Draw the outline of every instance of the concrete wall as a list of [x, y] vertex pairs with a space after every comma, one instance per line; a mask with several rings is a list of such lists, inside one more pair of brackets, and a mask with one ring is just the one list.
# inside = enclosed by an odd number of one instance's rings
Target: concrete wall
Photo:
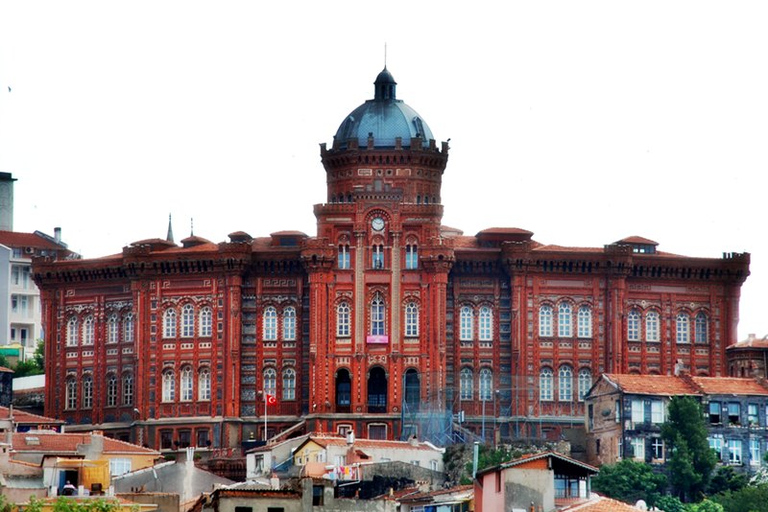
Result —
[[117, 493], [116, 497], [128, 500], [136, 503], [149, 504], [155, 504], [158, 505], [157, 512], [179, 512], [179, 494], [159, 493]]
[[550, 470], [537, 470], [515, 469], [504, 471], [504, 508], [498, 510], [510, 510], [514, 508], [527, 508], [533, 501], [538, 511], [540, 506], [544, 512], [555, 511], [554, 490], [554, 472]]

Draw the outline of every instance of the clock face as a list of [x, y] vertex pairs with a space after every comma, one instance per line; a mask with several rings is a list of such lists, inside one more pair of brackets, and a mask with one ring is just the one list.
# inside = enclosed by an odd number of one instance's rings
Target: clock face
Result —
[[384, 229], [384, 225], [385, 225], [383, 218], [379, 217], [376, 217], [372, 219], [371, 224], [372, 228], [377, 231], [380, 231]]

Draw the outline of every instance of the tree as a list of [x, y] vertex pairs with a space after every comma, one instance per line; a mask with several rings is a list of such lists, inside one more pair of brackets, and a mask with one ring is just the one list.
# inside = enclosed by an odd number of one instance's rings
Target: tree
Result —
[[728, 491], [711, 497], [710, 500], [720, 504], [727, 512], [759, 512], [768, 510], [768, 484], [761, 484], [754, 486], [747, 486], [738, 491]]
[[704, 500], [698, 503], [692, 504], [687, 505], [685, 511], [688, 512], [724, 512], [723, 506], [715, 502], [708, 499], [704, 499]]
[[709, 446], [707, 438], [707, 430], [701, 405], [694, 398], [685, 396], [676, 396], [671, 399], [668, 408], [668, 420], [662, 427], [662, 435], [672, 453], [668, 466], [670, 483], [677, 494], [684, 502], [698, 499], [707, 487], [709, 483], [711, 473], [716, 464], [717, 460], [715, 453]]
[[655, 507], [665, 512], [686, 512], [686, 507], [677, 497], [669, 495], [664, 495], [659, 498], [655, 503]]
[[648, 505], [654, 505], [664, 490], [666, 483], [666, 476], [654, 472], [652, 467], [648, 464], [629, 459], [625, 459], [615, 464], [602, 466], [599, 473], [592, 480], [592, 490], [603, 493], [612, 498], [632, 504], [636, 503], [639, 499], [645, 500]]
[[709, 495], [712, 495], [727, 491], [738, 491], [747, 485], [747, 477], [744, 475], [736, 472], [732, 466], [720, 466], [717, 470], [712, 478], [707, 491]]

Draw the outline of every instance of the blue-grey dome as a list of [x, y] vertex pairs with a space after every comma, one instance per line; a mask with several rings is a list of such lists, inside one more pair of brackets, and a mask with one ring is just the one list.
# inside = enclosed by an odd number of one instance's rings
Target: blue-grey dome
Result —
[[358, 139], [360, 147], [365, 147], [369, 136], [374, 137], [374, 147], [394, 147], [396, 138], [401, 138], [401, 147], [410, 147], [412, 137], [421, 137], [423, 146], [428, 146], [430, 140], [434, 138], [430, 129], [418, 113], [402, 101], [396, 99], [396, 83], [390, 72], [385, 68], [377, 77], [375, 83], [375, 97], [361, 105], [349, 114], [341, 124], [334, 138], [337, 144], [344, 148], [349, 139]]

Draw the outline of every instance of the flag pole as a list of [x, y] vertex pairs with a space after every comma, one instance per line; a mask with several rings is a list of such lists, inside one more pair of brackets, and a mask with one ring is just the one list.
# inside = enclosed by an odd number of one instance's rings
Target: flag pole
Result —
[[264, 441], [266, 445], [267, 437], [267, 427], [268, 417], [267, 419], [268, 409], [267, 407], [268, 403], [268, 396], [266, 392], [266, 391], [263, 393], [264, 397]]

